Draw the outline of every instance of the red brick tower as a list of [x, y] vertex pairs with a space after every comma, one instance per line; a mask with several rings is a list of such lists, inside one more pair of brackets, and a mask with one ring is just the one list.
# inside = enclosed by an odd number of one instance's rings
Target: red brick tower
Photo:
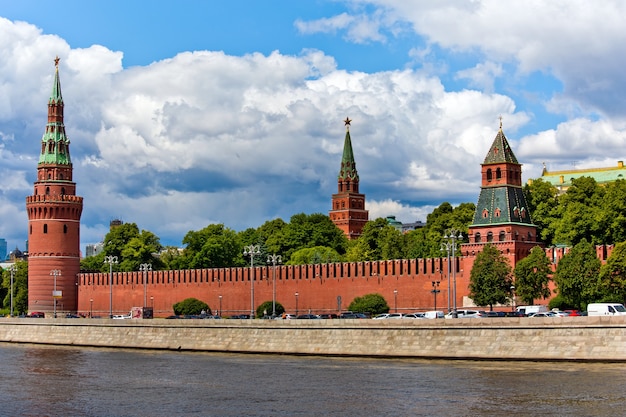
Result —
[[502, 130], [502, 122], [500, 128], [481, 167], [482, 179], [481, 190], [476, 208], [473, 224], [469, 228], [469, 243], [461, 245], [466, 264], [472, 265], [476, 254], [481, 251], [485, 243], [492, 243], [509, 259], [511, 266], [515, 266], [516, 262], [526, 257], [534, 246], [544, 246], [537, 238], [537, 227], [533, 224], [526, 200], [522, 188], [522, 170]]
[[[76, 196], [76, 184], [72, 180], [73, 169], [70, 157], [69, 142], [65, 131], [63, 111], [64, 107], [58, 69], [59, 57], [55, 58], [55, 74], [52, 92], [48, 104], [48, 119], [41, 143], [41, 150], [37, 170], [37, 179], [34, 185], [34, 194], [25, 198], [29, 221], [28, 242], [29, 247], [28, 296], [28, 311], [59, 312], [75, 312], [77, 308], [77, 275], [80, 271], [80, 220], [83, 204], [83, 198]], [[56, 292], [53, 297], [56, 281]]]
[[330, 218], [336, 226], [342, 230], [348, 239], [355, 239], [359, 237], [365, 224], [368, 220], [368, 212], [365, 208], [365, 195], [359, 193], [359, 179], [354, 158], [349, 129], [351, 120], [347, 117], [344, 122], [346, 127], [346, 131], [341, 168], [338, 177], [338, 193], [332, 195], [332, 208], [329, 213]]

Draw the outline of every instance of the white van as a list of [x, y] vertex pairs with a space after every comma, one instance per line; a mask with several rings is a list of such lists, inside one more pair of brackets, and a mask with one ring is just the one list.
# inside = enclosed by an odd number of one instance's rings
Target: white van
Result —
[[517, 312], [526, 316], [533, 315], [531, 314], [539, 313], [548, 312], [548, 310], [547, 306], [543, 305], [531, 305], [527, 306], [518, 306], [516, 309]]
[[443, 311], [426, 311], [424, 314], [424, 318], [427, 319], [435, 319], [444, 318], [444, 314]]
[[587, 307], [588, 316], [603, 316], [622, 315], [626, 315], [626, 309], [623, 304], [615, 303], [590, 303]]

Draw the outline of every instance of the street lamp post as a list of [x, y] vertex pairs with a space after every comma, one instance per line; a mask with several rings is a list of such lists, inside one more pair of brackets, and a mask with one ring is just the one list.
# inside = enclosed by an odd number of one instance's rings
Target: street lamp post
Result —
[[295, 315], [297, 319], [298, 313], [298, 298], [299, 294], [297, 291], [295, 294]]
[[92, 318], [93, 318], [93, 301], [94, 301], [92, 297], [90, 300], [90, 313], [89, 317]]
[[512, 296], [512, 310], [514, 313], [516, 306], [515, 290], [515, 286], [513, 285], [511, 285], [510, 290], [511, 288]]
[[154, 311], [154, 298], [152, 295], [150, 298], [151, 302], [151, 306]]
[[250, 256], [251, 268], [251, 310], [250, 319], [253, 319], [255, 315], [254, 300], [254, 255], [260, 255], [260, 245], [249, 245], [244, 247], [244, 251], [243, 252], [244, 256]]
[[144, 263], [140, 265], [140, 271], [143, 271], [144, 291], [144, 299], [143, 306], [147, 308], [147, 273], [148, 271], [152, 271], [152, 265], [149, 263]]
[[16, 268], [15, 264], [11, 264], [9, 268], [10, 274], [10, 292], [11, 290], [10, 299], [10, 317], [14, 317], [14, 277], [16, 270]]
[[432, 288], [431, 293], [433, 293], [434, 297], [434, 310], [437, 310], [437, 295], [440, 291], [438, 288], [440, 284], [440, 281], [432, 281], [432, 285], [433, 289]]
[[274, 254], [268, 256], [268, 263], [272, 262], [273, 268], [273, 287], [272, 310], [272, 318], [276, 318], [276, 266], [277, 262], [278, 264], [282, 263], [282, 257], [279, 255]]
[[55, 277], [54, 278], [54, 284], [52, 293], [53, 299], [53, 317], [55, 318], [57, 317], [56, 306], [56, 301], [58, 297], [59, 299], [60, 294], [61, 293], [57, 291], [57, 285], [56, 287], [57, 280], [57, 276], [61, 276], [61, 271], [57, 269], [55, 269], [50, 271], [50, 275]]
[[456, 282], [456, 265], [455, 260], [457, 248], [457, 241], [463, 239], [463, 236], [461, 232], [455, 229], [448, 229], [445, 234], [441, 246], [442, 251], [446, 251], [447, 253], [448, 288], [448, 309], [450, 312], [450, 273], [452, 268], [453, 288], [453, 295], [452, 293], [453, 303], [452, 316], [457, 318], [457, 305]]
[[221, 316], [222, 314], [222, 300], [223, 296], [221, 295], [218, 296], [219, 300], [219, 307], [218, 314], [216, 315]]
[[110, 311], [109, 318], [113, 318], [113, 311], [112, 307], [113, 299], [113, 265], [118, 263], [118, 257], [116, 256], [105, 256], [104, 259], [104, 263], [108, 263], [110, 268], [109, 274], [110, 300]]
[[395, 313], [397, 313], [398, 312], [397, 301], [398, 290], [396, 289], [394, 289], [394, 303]]

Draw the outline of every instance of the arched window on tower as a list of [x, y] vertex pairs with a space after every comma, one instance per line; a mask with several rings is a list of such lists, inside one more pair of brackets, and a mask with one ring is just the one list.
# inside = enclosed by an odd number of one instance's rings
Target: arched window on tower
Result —
[[67, 234], [68, 230], [68, 226], [66, 225], [64, 225], [63, 228], [63, 233], [66, 234]]
[[481, 241], [481, 234], [479, 233], [475, 233], [475, 243], [480, 243]]
[[487, 242], [493, 242], [493, 234], [492, 232], [488, 232], [487, 235]]
[[48, 187], [46, 187], [46, 193], [44, 194], [49, 195], [50, 195], [50, 188]]
[[490, 169], [488, 169], [486, 173], [487, 181], [491, 181], [492, 179], [492, 170]]
[[505, 241], [505, 233], [504, 231], [500, 231], [499, 236], [499, 241]]
[[46, 234], [48, 233], [48, 226], [49, 225], [45, 224], [43, 226], [43, 233]]
[[502, 169], [498, 168], [496, 170], [496, 179], [501, 179], [502, 175], [501, 170]]

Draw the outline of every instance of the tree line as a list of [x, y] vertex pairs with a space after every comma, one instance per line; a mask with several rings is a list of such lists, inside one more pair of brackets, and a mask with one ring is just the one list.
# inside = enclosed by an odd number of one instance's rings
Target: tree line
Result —
[[[116, 271], [137, 271], [142, 263], [150, 263], [155, 270], [233, 267], [249, 265], [249, 259], [243, 255], [243, 248], [258, 244], [259, 253], [254, 258], [255, 265], [266, 265], [270, 254], [280, 254], [283, 264], [304, 264], [443, 257], [441, 243], [448, 229], [460, 230], [467, 242], [467, 231], [473, 220], [476, 207], [473, 203], [462, 203], [455, 207], [444, 201], [428, 215], [424, 227], [404, 233], [392, 226], [382, 217], [366, 223], [359, 238], [350, 242], [325, 214], [295, 214], [286, 222], [280, 218], [267, 221], [258, 228], [250, 228], [238, 232], [221, 224], [210, 224], [200, 230], [190, 231], [183, 237], [182, 248], [161, 245], [159, 236], [147, 230], [140, 230], [136, 223], [127, 223], [111, 228], [103, 240], [103, 252], [81, 260], [82, 272], [107, 272], [109, 267], [104, 261], [105, 256], [116, 256], [119, 263], [113, 266]], [[558, 294], [552, 302], [557, 306], [584, 308], [588, 302], [605, 300], [624, 302], [626, 298], [626, 250], [623, 246], [626, 239], [626, 179], [600, 186], [592, 177], [581, 177], [572, 181], [572, 185], [562, 194], [551, 184], [538, 179], [524, 186], [529, 211], [545, 246], [561, 245], [571, 248], [552, 273], [550, 261], [539, 248], [534, 250], [513, 269], [499, 253], [488, 246], [477, 258], [470, 276], [470, 294], [478, 305], [489, 306], [511, 302], [514, 294], [518, 301], [530, 304], [533, 300], [550, 298], [549, 282], [553, 280]], [[601, 265], [593, 247], [600, 244], [616, 245], [606, 265]], [[4, 271], [0, 295], [6, 308], [9, 297], [8, 271]], [[27, 276], [27, 265], [18, 268], [18, 272]], [[17, 285], [26, 285], [25, 279], [20, 279]]]

